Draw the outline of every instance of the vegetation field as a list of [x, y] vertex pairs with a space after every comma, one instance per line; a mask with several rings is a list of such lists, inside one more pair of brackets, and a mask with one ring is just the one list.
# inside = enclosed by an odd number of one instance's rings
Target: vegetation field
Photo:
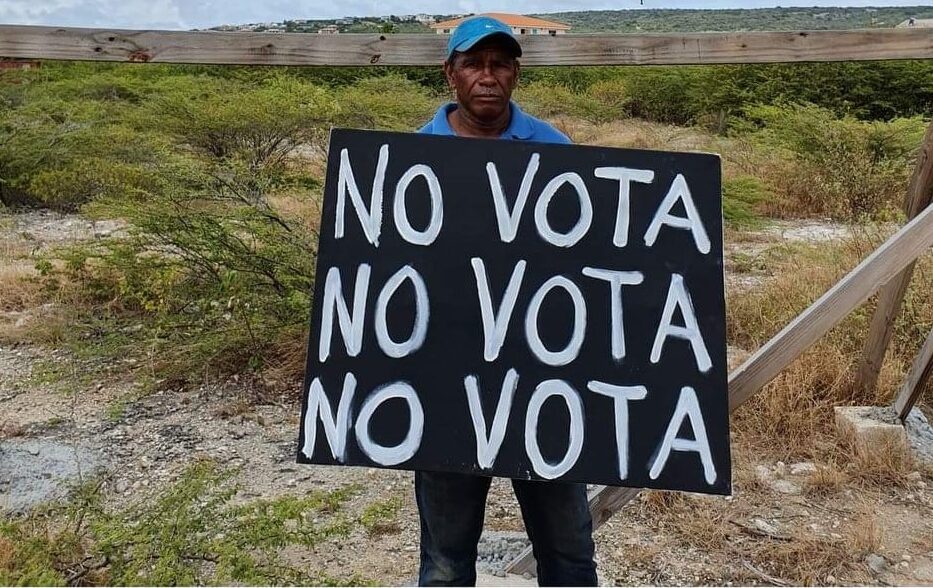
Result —
[[[630, 9], [557, 12], [533, 15], [571, 25], [573, 33], [616, 32], [620, 33], [776, 30], [834, 30], [868, 28], [892, 28], [912, 18], [919, 19], [933, 18], [933, 9], [929, 6], [879, 7], [778, 7], [774, 8], [717, 10], [699, 9], [654, 9], [648, 5]], [[326, 26], [336, 26], [341, 33], [435, 33], [428, 25], [415, 19], [414, 15], [401, 16], [390, 15], [383, 17], [350, 17], [341, 19], [289, 20], [274, 25], [277, 31], [314, 33]], [[223, 29], [248, 28], [255, 31], [268, 30], [266, 25], [230, 24], [214, 28]], [[453, 18], [458, 15], [433, 14], [429, 15], [439, 21]]]
[[[395, 583], [411, 581], [417, 565], [417, 521], [408, 474], [293, 465], [328, 131], [335, 126], [407, 131], [419, 127], [449, 96], [436, 69], [238, 68], [47, 63], [35, 70], [0, 72], [0, 456], [51, 456], [47, 443], [61, 443], [97, 455], [67, 498], [4, 514], [0, 526], [0, 584]], [[879, 244], [903, 218], [901, 206], [922, 137], [933, 113], [933, 62], [644, 68], [528, 68], [515, 99], [583, 144], [718, 152], [724, 160], [729, 352], [735, 362], [757, 348]], [[852, 451], [833, 434], [834, 404], [888, 404], [933, 322], [933, 259], [920, 261], [876, 391], [857, 391], [852, 376], [873, 305], [858, 310], [733, 417], [736, 496], [728, 500], [650, 492], [597, 534], [601, 575], [608, 583], [912, 583], [933, 581], [931, 467], [908, 454], [864, 455]], [[506, 486], [495, 484], [486, 525], [501, 534], [521, 531], [521, 522]]]
[[571, 25], [574, 32], [683, 32], [706, 31], [780, 30], [832, 30], [866, 28], [891, 28], [911, 18], [920, 19], [933, 17], [933, 8], [926, 6], [906, 7], [808, 7], [717, 10], [652, 9], [564, 12], [542, 15]]

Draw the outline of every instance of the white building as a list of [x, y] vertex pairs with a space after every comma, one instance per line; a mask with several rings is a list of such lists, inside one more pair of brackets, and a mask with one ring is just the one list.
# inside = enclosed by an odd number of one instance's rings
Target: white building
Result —
[[[513, 34], [518, 35], [548, 35], [553, 36], [565, 34], [571, 27], [567, 24], [517, 14], [499, 13], [485, 13], [481, 16], [488, 16], [496, 19], [511, 27]], [[439, 22], [429, 25], [439, 34], [450, 34], [465, 20], [470, 17], [463, 17]]]

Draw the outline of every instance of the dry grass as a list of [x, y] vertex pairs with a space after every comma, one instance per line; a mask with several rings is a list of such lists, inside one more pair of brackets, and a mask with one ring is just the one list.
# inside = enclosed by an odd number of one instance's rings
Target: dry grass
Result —
[[35, 279], [37, 275], [33, 262], [26, 260], [17, 260], [4, 263], [0, 266], [0, 312], [19, 312], [36, 306], [41, 298], [39, 285]]
[[659, 149], [671, 151], [707, 151], [713, 149], [717, 141], [712, 135], [698, 127], [680, 127], [636, 119], [627, 119], [598, 124], [571, 118], [557, 118], [554, 122], [577, 143], [613, 147], [639, 149]]
[[[933, 288], [933, 259], [928, 256], [921, 259], [895, 332], [895, 337], [881, 372], [877, 391], [868, 393], [858, 390], [854, 384], [854, 371], [863, 346], [873, 307], [871, 303], [855, 311], [783, 372], [734, 416], [733, 423], [736, 439], [744, 445], [780, 459], [811, 458], [826, 454], [835, 446], [832, 409], [833, 405], [883, 405], [889, 403], [933, 322], [933, 299], [927, 295]], [[883, 234], [876, 230], [865, 230], [842, 243], [785, 247], [778, 249], [766, 260], [772, 275], [758, 290], [728, 293], [728, 335], [730, 344], [755, 350], [819, 297], [877, 246]], [[885, 464], [866, 464], [873, 478], [886, 479], [885, 466], [901, 472], [904, 466], [895, 460]]]
[[287, 329], [284, 329], [274, 344], [275, 356], [267, 359], [267, 366], [264, 372], [264, 379], [271, 385], [284, 384], [285, 388], [294, 389], [292, 383], [301, 379], [306, 367], [308, 334], [304, 325], [297, 325]]
[[731, 529], [728, 523], [728, 514], [726, 510], [717, 505], [705, 504], [694, 501], [685, 511], [677, 522], [678, 535], [688, 539], [689, 545], [696, 549], [709, 552], [721, 549], [726, 546]]
[[625, 562], [626, 565], [638, 568], [649, 568], [654, 564], [661, 551], [661, 547], [656, 544], [643, 545], [639, 544], [627, 545], [620, 548], [617, 554], [620, 560]]
[[225, 419], [238, 416], [245, 415], [254, 410], [252, 405], [246, 398], [238, 398], [224, 401], [217, 405], [212, 411], [213, 416]]
[[660, 490], [652, 490], [641, 493], [640, 497], [643, 507], [648, 513], [655, 515], [663, 515], [682, 508], [686, 503], [688, 499], [685, 495], [677, 492], [664, 491]]
[[770, 541], [757, 543], [750, 554], [761, 569], [778, 578], [800, 585], [812, 585], [824, 583], [827, 575], [839, 576], [841, 571], [854, 562], [853, 554], [844, 540], [829, 540], [802, 533], [791, 541], [783, 542]]
[[833, 464], [820, 464], [815, 471], [807, 477], [805, 485], [805, 491], [808, 495], [818, 497], [823, 497], [836, 494], [843, 490], [848, 481], [848, 477], [845, 472], [839, 469]]
[[0, 239], [0, 312], [16, 312], [30, 308], [38, 303], [39, 296], [38, 287], [33, 278], [37, 275], [31, 255], [33, 246], [25, 240], [12, 237]]
[[271, 206], [288, 220], [295, 219], [302, 228], [312, 234], [317, 234], [321, 219], [321, 203], [318, 198], [309, 196], [307, 191], [293, 191], [266, 197]]
[[818, 447], [817, 442], [822, 435], [830, 434], [833, 420], [832, 406], [843, 399], [850, 386], [850, 361], [831, 345], [821, 344], [793, 364], [744, 406], [733, 418], [733, 428], [737, 442], [745, 447], [785, 461], [813, 458]]
[[641, 502], [641, 506], [644, 512], [661, 527], [671, 532], [692, 548], [710, 552], [723, 548], [727, 543], [732, 528], [729, 522], [730, 510], [719, 500], [676, 492], [660, 491], [644, 492]]
[[882, 546], [882, 533], [875, 516], [868, 505], [861, 507], [847, 533], [848, 548], [852, 556], [860, 558], [871, 553], [878, 552]]
[[16, 558], [17, 551], [16, 547], [11, 540], [4, 537], [0, 537], [0, 571], [7, 572], [12, 571], [17, 563]]
[[876, 444], [869, 450], [856, 448], [850, 440], [844, 440], [843, 445], [850, 459], [852, 478], [864, 485], [871, 485], [885, 487], [904, 487], [908, 486], [907, 475], [916, 470], [916, 464], [910, 451], [903, 443], [888, 441]]
[[26, 432], [24, 428], [21, 424], [11, 421], [2, 421], [0, 424], [0, 440], [2, 440], [17, 437], [22, 435]]

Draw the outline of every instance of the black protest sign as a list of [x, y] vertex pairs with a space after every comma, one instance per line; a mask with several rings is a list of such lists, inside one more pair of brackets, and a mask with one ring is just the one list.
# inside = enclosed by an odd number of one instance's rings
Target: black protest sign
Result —
[[720, 162], [717, 156], [335, 129], [331, 134], [311, 324], [298, 460], [305, 463], [357, 465], [723, 493], [731, 490], [726, 369]]

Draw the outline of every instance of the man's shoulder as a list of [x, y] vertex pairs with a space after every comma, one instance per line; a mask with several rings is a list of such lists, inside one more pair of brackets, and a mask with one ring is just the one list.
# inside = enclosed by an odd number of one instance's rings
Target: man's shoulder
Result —
[[565, 134], [549, 123], [529, 114], [524, 113], [532, 132], [528, 140], [549, 143], [569, 144], [573, 141]]
[[450, 135], [454, 134], [447, 121], [447, 114], [452, 106], [449, 102], [440, 106], [432, 117], [424, 125], [419, 128], [417, 132], [423, 134]]
[[[504, 136], [508, 137], [531, 141], [560, 144], [569, 144], [573, 141], [565, 134], [550, 124], [517, 108], [513, 112], [513, 116], [517, 114], [520, 120], [514, 122]], [[453, 103], [447, 103], [438, 108], [434, 116], [416, 131], [422, 134], [455, 135], [447, 121], [447, 115], [451, 109], [456, 107]]]
[[534, 140], [545, 142], [554, 143], [569, 144], [573, 142], [568, 136], [547, 122], [535, 118], [536, 123], [535, 125]]

